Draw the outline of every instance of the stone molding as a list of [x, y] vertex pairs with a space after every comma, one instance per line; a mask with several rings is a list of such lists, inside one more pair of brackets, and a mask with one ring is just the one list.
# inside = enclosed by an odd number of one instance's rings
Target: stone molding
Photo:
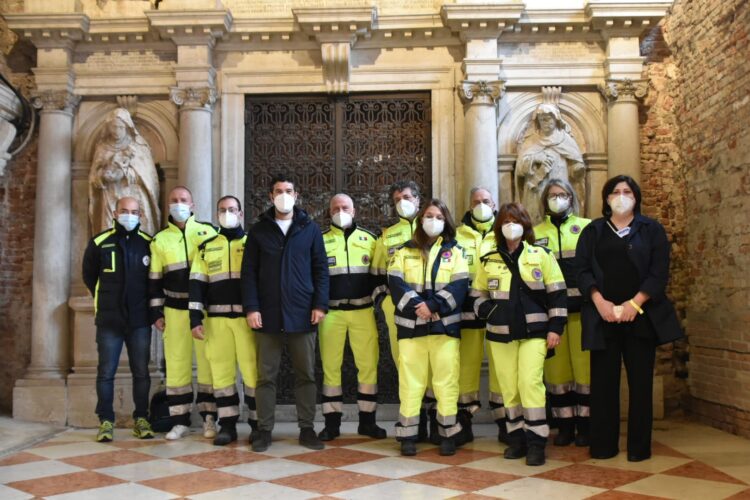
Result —
[[441, 7], [440, 15], [444, 25], [454, 32], [459, 33], [462, 41], [473, 38], [498, 38], [504, 30], [512, 30], [519, 21], [525, 9], [524, 1], [519, 0], [506, 0], [502, 3], [489, 5], [483, 4], [448, 4]]
[[475, 104], [486, 105], [494, 105], [502, 96], [504, 89], [504, 81], [468, 81], [464, 80], [457, 88], [459, 96], [464, 104], [471, 105]]
[[45, 90], [34, 92], [32, 100], [32, 104], [36, 109], [40, 109], [42, 113], [49, 112], [63, 112], [72, 115], [75, 109], [81, 101], [81, 96], [72, 93], [66, 90]]
[[211, 110], [217, 98], [217, 92], [215, 87], [188, 87], [184, 88], [178, 87], [174, 87], [170, 89], [170, 100], [182, 110], [199, 109]]
[[610, 104], [619, 101], [630, 101], [634, 102], [642, 99], [648, 94], [648, 80], [616, 79], [608, 79], [606, 83], [600, 90], [605, 98]]

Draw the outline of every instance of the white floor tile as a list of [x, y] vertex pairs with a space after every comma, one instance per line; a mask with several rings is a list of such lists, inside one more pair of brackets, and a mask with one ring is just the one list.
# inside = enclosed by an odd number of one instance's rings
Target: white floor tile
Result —
[[109, 445], [92, 441], [93, 442], [73, 442], [69, 444], [59, 444], [47, 447], [35, 448], [26, 451], [50, 459], [59, 459], [93, 454], [114, 451], [119, 451], [120, 449], [114, 446]]
[[396, 480], [386, 482], [346, 491], [334, 493], [333, 496], [344, 499], [367, 500], [400, 499], [398, 500], [435, 500], [444, 499], [459, 495], [464, 492], [455, 490]]
[[83, 471], [84, 469], [56, 461], [41, 461], [22, 464], [0, 467], [0, 483], [4, 484], [7, 483], [57, 475]]
[[280, 478], [320, 471], [327, 468], [311, 464], [278, 458], [248, 463], [225, 467], [216, 470], [263, 481], [268, 481]]
[[448, 467], [448, 465], [404, 458], [396, 457], [389, 457], [381, 459], [339, 467], [339, 469], [393, 479], [398, 479], [441, 469]]
[[606, 489], [542, 479], [526, 477], [518, 480], [505, 483], [475, 492], [482, 495], [493, 496], [509, 500], [525, 500], [539, 498], [549, 499], [570, 500], [583, 499], [605, 491]]
[[176, 475], [200, 471], [206, 469], [194, 465], [173, 460], [162, 459], [160, 460], [154, 460], [98, 469], [96, 472], [108, 475], [129, 481], [142, 481]]

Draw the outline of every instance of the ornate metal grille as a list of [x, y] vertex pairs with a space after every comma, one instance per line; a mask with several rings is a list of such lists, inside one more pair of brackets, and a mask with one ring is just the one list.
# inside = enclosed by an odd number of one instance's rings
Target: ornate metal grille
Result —
[[[339, 192], [347, 193], [354, 199], [359, 225], [376, 231], [394, 221], [387, 188], [397, 180], [414, 180], [423, 188], [423, 197], [430, 197], [431, 150], [430, 93], [393, 93], [373, 95], [327, 96], [247, 96], [245, 110], [246, 136], [245, 211], [248, 222], [270, 207], [268, 188], [273, 175], [284, 173], [294, 179], [300, 194], [299, 204], [324, 228], [329, 225], [328, 204], [331, 196]], [[390, 355], [387, 333], [379, 320], [381, 354], [379, 368], [380, 402], [398, 402], [397, 376]], [[290, 403], [294, 401], [294, 387], [289, 358], [285, 353], [278, 385], [279, 402]], [[347, 347], [343, 368], [344, 398], [347, 403], [356, 401], [356, 372], [350, 351]], [[323, 378], [318, 364], [318, 378]]]

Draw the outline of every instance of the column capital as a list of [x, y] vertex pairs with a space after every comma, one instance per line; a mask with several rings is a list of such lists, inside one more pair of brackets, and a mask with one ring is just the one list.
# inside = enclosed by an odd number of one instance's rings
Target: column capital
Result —
[[609, 103], [620, 101], [620, 102], [629, 101], [635, 102], [644, 98], [648, 92], [648, 80], [617, 79], [609, 79], [600, 90]]
[[81, 101], [81, 96], [73, 93], [67, 90], [45, 90], [33, 92], [32, 104], [36, 109], [40, 109], [42, 113], [47, 112], [60, 111], [72, 115], [74, 110]]
[[172, 87], [170, 90], [170, 100], [183, 110], [188, 109], [206, 109], [210, 111], [217, 98], [217, 92], [215, 87], [211, 86], [205, 87]]
[[489, 104], [494, 105], [495, 102], [501, 98], [504, 91], [504, 81], [471, 81], [463, 80], [457, 88], [459, 96], [464, 104]]

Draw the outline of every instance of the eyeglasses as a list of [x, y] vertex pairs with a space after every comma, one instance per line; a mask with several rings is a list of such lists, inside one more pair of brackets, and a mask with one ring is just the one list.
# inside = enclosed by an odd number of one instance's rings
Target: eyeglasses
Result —
[[557, 194], [549, 194], [547, 199], [550, 201], [554, 200], [556, 198], [560, 200], [568, 200], [572, 197], [569, 194], [565, 193], [559, 193]]
[[236, 214], [240, 212], [240, 209], [239, 209], [235, 207], [230, 207], [228, 208], [219, 208], [218, 211], [220, 214], [229, 212], [230, 213]]

